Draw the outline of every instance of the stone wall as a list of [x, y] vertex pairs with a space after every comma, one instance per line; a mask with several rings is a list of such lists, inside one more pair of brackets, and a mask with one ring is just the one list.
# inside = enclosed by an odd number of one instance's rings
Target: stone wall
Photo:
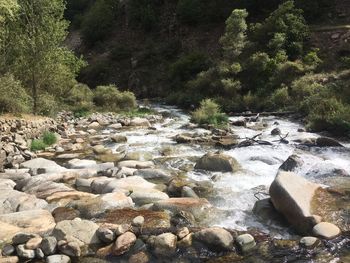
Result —
[[30, 142], [32, 139], [39, 138], [46, 131], [57, 132], [57, 123], [53, 119], [47, 118], [43, 118], [35, 117], [32, 119], [23, 119], [12, 117], [0, 117], [0, 171], [6, 168], [18, 168], [20, 163], [26, 160], [32, 159], [36, 155], [29, 151]]

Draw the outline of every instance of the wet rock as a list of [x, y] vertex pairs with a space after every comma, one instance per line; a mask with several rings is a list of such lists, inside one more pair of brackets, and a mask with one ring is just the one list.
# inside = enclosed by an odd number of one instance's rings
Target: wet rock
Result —
[[259, 161], [266, 164], [271, 165], [275, 165], [281, 162], [281, 160], [274, 157], [268, 156], [253, 156], [248, 159], [251, 161]]
[[123, 224], [128, 224], [129, 228], [134, 218], [141, 215], [146, 219], [143, 226], [144, 229], [149, 228], [165, 228], [170, 227], [170, 217], [168, 213], [157, 211], [144, 210], [124, 209], [119, 209], [117, 210], [113, 210], [106, 213], [105, 217], [100, 219], [100, 222], [104, 223]]
[[319, 244], [319, 239], [315, 237], [311, 237], [307, 236], [309, 237], [304, 237], [300, 239], [300, 245], [303, 247], [309, 248], [313, 248]]
[[37, 235], [28, 233], [17, 233], [12, 239], [12, 243], [13, 245], [24, 244], [30, 240], [31, 239], [37, 237]]
[[29, 259], [34, 259], [35, 257], [35, 251], [33, 250], [27, 249], [26, 250], [25, 245], [18, 245], [16, 249], [17, 253], [20, 258]]
[[133, 246], [136, 241], [137, 238], [136, 237], [132, 232], [126, 232], [117, 238], [114, 245], [113, 252], [114, 255], [121, 255], [125, 253], [129, 250], [131, 246]]
[[187, 186], [185, 186], [182, 188], [181, 195], [183, 197], [198, 198], [199, 198], [197, 194], [193, 191], [193, 189]]
[[55, 237], [51, 236], [43, 238], [43, 239], [40, 246], [41, 249], [46, 256], [54, 254], [56, 251], [57, 243], [57, 239]]
[[238, 245], [242, 252], [246, 252], [250, 250], [256, 246], [256, 244], [255, 240], [253, 236], [249, 234], [242, 234], [244, 235], [239, 235], [236, 239], [236, 241]]
[[152, 245], [154, 249], [154, 253], [159, 256], [170, 256], [176, 252], [176, 248], [177, 238], [174, 234], [170, 233], [165, 233], [154, 237], [154, 239], [152, 241]]
[[277, 212], [272, 203], [270, 197], [266, 199], [258, 200], [254, 205], [253, 209], [253, 213], [266, 224], [271, 225], [284, 225], [284, 221], [285, 221], [283, 217], [280, 213]]
[[77, 219], [71, 220], [67, 220], [59, 222], [56, 226], [53, 232], [53, 236], [58, 240], [64, 240], [67, 236], [71, 236], [75, 240], [79, 241], [85, 245], [99, 244], [100, 242], [97, 236], [97, 230], [99, 226], [93, 222], [86, 220]]
[[168, 210], [174, 213], [178, 213], [182, 211], [188, 212], [194, 215], [196, 219], [197, 218], [200, 218], [208, 213], [212, 207], [212, 206], [206, 199], [202, 198], [170, 198], [170, 199], [159, 201], [154, 203], [153, 209], [156, 210]]
[[143, 178], [148, 180], [149, 179], [162, 179], [166, 180], [170, 178], [171, 175], [162, 170], [158, 169], [138, 169], [140, 170], [136, 170], [134, 173], [135, 176], [139, 176]]
[[138, 169], [143, 169], [152, 168], [154, 167], [154, 163], [151, 161], [143, 161], [129, 160], [125, 160], [127, 161], [123, 161], [119, 162], [117, 166], [120, 168], [124, 167]]
[[35, 250], [35, 254], [36, 258], [41, 259], [43, 259], [45, 256], [43, 252], [40, 248], [36, 248]]
[[235, 121], [229, 122], [234, 126], [246, 127], [246, 120], [244, 119], [240, 119]]
[[56, 159], [72, 159], [77, 158], [81, 155], [77, 153], [68, 153], [66, 154], [61, 154], [56, 156]]
[[5, 241], [11, 239], [15, 234], [20, 232], [24, 233], [35, 234], [44, 234], [50, 232], [54, 228], [55, 224], [54, 218], [52, 217], [51, 213], [45, 210], [33, 210], [27, 211], [13, 213], [2, 215], [0, 215], [0, 239]]
[[115, 230], [116, 235], [119, 236], [125, 233], [131, 229], [131, 226], [128, 224], [120, 224], [122, 225], [118, 225], [118, 226]]
[[318, 137], [316, 140], [316, 146], [321, 147], [345, 147], [337, 141], [331, 138], [325, 137]]
[[122, 124], [118, 123], [115, 123], [110, 125], [109, 124], [108, 128], [118, 130], [116, 129], [121, 129], [122, 128]]
[[233, 248], [233, 238], [231, 234], [226, 230], [222, 228], [217, 227], [213, 227], [211, 228], [207, 228], [195, 233], [194, 235], [194, 239], [205, 244], [211, 249], [215, 251], [230, 250]]
[[318, 218], [311, 214], [311, 203], [314, 197], [316, 190], [321, 186], [310, 182], [305, 179], [290, 172], [279, 172], [275, 179], [271, 185], [269, 190], [272, 203], [277, 210], [284, 215], [287, 220], [291, 224], [301, 233], [308, 233], [316, 223]]
[[338, 236], [341, 232], [339, 228], [335, 225], [327, 222], [321, 222], [314, 226], [312, 232], [313, 230], [313, 234], [319, 237], [327, 239], [332, 239]]
[[234, 135], [227, 135], [223, 136], [219, 136], [218, 138], [213, 137], [214, 142], [215, 140], [215, 145], [220, 147], [229, 148], [238, 144], [238, 137]]
[[52, 256], [48, 256], [46, 260], [46, 263], [69, 263], [71, 262], [70, 257], [69, 257], [65, 255], [50, 255]]
[[312, 169], [308, 170], [306, 175], [309, 177], [323, 178], [330, 177], [348, 177], [350, 176], [348, 172], [340, 167], [326, 161], [325, 162], [319, 163], [310, 168]]
[[7, 245], [3, 246], [2, 251], [2, 255], [5, 256], [9, 256], [13, 255], [15, 251], [15, 247], [10, 244], [5, 244]]
[[275, 128], [271, 131], [271, 135], [276, 136], [281, 134], [281, 130], [279, 128]]
[[294, 155], [289, 156], [287, 160], [281, 165], [279, 169], [283, 171], [293, 171], [297, 168], [303, 165], [303, 160], [298, 155], [292, 154]]
[[237, 161], [233, 158], [229, 156], [222, 154], [214, 154], [208, 153], [202, 157], [198, 160], [195, 166], [195, 169], [199, 169], [212, 171], [231, 172], [237, 171], [239, 169], [239, 165]]
[[123, 135], [115, 134], [117, 135], [112, 135], [111, 138], [112, 141], [116, 143], [123, 143], [127, 142], [127, 137]]
[[188, 248], [192, 246], [193, 242], [193, 238], [194, 234], [192, 233], [189, 234], [177, 242], [178, 247], [183, 248]]

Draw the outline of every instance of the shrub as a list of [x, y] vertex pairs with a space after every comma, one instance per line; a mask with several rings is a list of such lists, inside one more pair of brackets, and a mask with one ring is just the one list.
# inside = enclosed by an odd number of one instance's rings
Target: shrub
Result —
[[176, 11], [177, 11], [177, 15], [179, 16], [180, 21], [186, 24], [192, 25], [193, 24], [199, 23], [202, 17], [202, 11], [201, 0], [179, 0]]
[[37, 113], [40, 115], [51, 116], [53, 116], [58, 112], [59, 108], [57, 101], [55, 96], [47, 93], [42, 93], [44, 94], [39, 95], [37, 103], [38, 103]]
[[206, 99], [202, 101], [201, 100], [200, 107], [192, 113], [192, 121], [199, 124], [211, 124], [216, 126], [220, 126], [228, 123], [228, 119], [227, 115], [221, 112], [220, 109], [219, 105], [212, 100], [210, 99]]
[[30, 111], [32, 101], [30, 96], [26, 92], [19, 81], [15, 80], [13, 76], [9, 74], [0, 77], [0, 94], [2, 94], [0, 97], [0, 113], [24, 113]]
[[155, 3], [152, 3], [155, 1], [143, 0], [131, 0], [129, 4], [129, 19], [131, 24], [135, 26], [140, 26], [146, 31], [150, 31], [156, 27], [158, 21], [156, 11], [156, 7]]
[[48, 146], [42, 141], [44, 140], [38, 140], [36, 139], [32, 141], [31, 144], [31, 151], [33, 151], [46, 150], [44, 149]]
[[275, 108], [279, 108], [279, 109], [287, 107], [290, 103], [290, 99], [288, 89], [289, 88], [285, 86], [278, 89], [273, 92], [270, 98], [270, 100], [273, 109]]
[[94, 101], [97, 106], [104, 110], [111, 111], [117, 111], [130, 110], [135, 109], [137, 105], [135, 95], [131, 92], [126, 91], [121, 93], [115, 85], [110, 85], [108, 86], [98, 86], [94, 93]]
[[67, 99], [65, 101], [73, 112], [76, 117], [80, 117], [85, 116], [88, 112], [92, 110], [93, 106], [93, 97], [94, 95], [92, 91], [87, 85], [79, 83], [80, 84], [77, 84], [71, 89], [67, 95]]
[[42, 140], [45, 144], [50, 146], [51, 145], [55, 144], [57, 142], [57, 138], [55, 134], [51, 132], [45, 132], [43, 135]]

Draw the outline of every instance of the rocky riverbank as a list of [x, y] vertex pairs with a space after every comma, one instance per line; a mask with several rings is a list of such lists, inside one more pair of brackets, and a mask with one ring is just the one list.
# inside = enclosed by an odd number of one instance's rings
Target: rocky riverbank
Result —
[[[158, 106], [159, 114], [142, 117], [126, 117], [108, 113], [104, 114], [97, 113], [85, 118], [74, 118], [69, 112], [61, 113], [55, 121], [45, 120], [48, 125], [39, 125], [42, 130], [49, 130], [57, 132], [59, 140], [57, 144], [14, 163], [8, 162], [0, 176], [0, 247], [2, 256], [0, 262], [16, 262], [20, 261], [47, 262], [208, 262], [291, 262], [312, 260], [316, 262], [348, 262], [350, 251], [349, 220], [350, 178], [348, 169], [329, 163], [335, 159], [339, 165], [341, 158], [350, 154], [348, 147], [333, 140], [304, 132], [301, 127], [282, 120], [233, 118], [229, 129], [221, 130], [210, 127], [201, 128], [189, 123], [188, 117], [179, 111]], [[35, 131], [30, 136], [31, 126], [26, 124], [2, 137], [1, 141], [11, 138], [10, 145], [17, 148], [19, 134], [25, 141], [41, 135]], [[237, 206], [236, 199], [238, 204], [246, 202], [241, 210], [231, 209]], [[287, 127], [293, 131], [287, 136], [282, 134]], [[336, 158], [330, 159], [325, 150], [335, 154]], [[12, 130], [6, 126], [2, 122], [1, 131]], [[230, 186], [233, 182], [240, 190], [236, 191]], [[327, 161], [326, 166], [319, 165], [320, 160]], [[247, 221], [235, 220], [238, 216]], [[6, 151], [6, 161], [9, 155]]]

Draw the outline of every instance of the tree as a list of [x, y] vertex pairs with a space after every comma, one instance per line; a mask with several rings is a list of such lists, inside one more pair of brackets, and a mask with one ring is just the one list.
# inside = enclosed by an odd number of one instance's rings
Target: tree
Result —
[[7, 42], [11, 43], [8, 54], [5, 57], [8, 70], [14, 73], [15, 77], [22, 82], [23, 86], [29, 90], [33, 100], [33, 112], [37, 113], [40, 105], [38, 105], [39, 98], [43, 98], [48, 94], [57, 98], [62, 97], [75, 83], [75, 78], [77, 73], [84, 64], [82, 60], [76, 57], [73, 53], [63, 46], [63, 42], [67, 35], [68, 22], [64, 20], [63, 15], [65, 7], [63, 0], [18, 0], [18, 14], [14, 20], [9, 22], [7, 26], [11, 34]]

